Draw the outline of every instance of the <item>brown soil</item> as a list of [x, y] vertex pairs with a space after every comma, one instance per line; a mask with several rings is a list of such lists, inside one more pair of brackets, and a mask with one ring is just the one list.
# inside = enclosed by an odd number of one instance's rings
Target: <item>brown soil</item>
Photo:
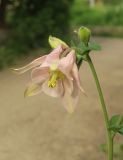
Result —
[[[103, 121], [103, 117], [100, 109], [100, 105], [97, 92], [95, 86], [88, 64], [84, 63], [81, 68], [80, 74], [83, 86], [88, 96], [88, 97], [81, 95], [81, 97], [77, 107], [75, 113], [71, 115], [68, 114], [61, 105], [61, 102], [57, 99], [53, 99], [43, 94], [38, 95], [33, 97], [24, 99], [23, 92], [28, 81], [30, 77], [29, 73], [21, 76], [15, 75], [8, 70], [0, 72], [0, 160], [106, 160], [105, 154], [100, 151], [100, 144], [105, 143], [105, 129]], [[107, 103], [108, 109], [110, 115], [123, 112], [123, 104], [122, 106], [123, 98], [123, 40], [119, 39], [106, 39], [100, 38], [96, 40], [101, 43], [102, 47], [102, 51], [92, 53], [92, 58], [96, 67], [103, 90], [105, 99]], [[123, 143], [123, 137], [119, 137], [115, 140], [121, 142], [119, 143]]]

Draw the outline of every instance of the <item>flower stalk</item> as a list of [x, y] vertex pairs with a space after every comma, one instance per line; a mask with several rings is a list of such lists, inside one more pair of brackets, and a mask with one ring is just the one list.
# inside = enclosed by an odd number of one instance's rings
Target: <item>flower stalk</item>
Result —
[[111, 132], [109, 129], [109, 119], [107, 110], [105, 102], [102, 91], [100, 84], [95, 68], [91, 59], [89, 55], [87, 55], [87, 61], [90, 67], [94, 80], [96, 84], [97, 89], [99, 96], [102, 108], [102, 110], [104, 117], [105, 124], [107, 135], [107, 144], [108, 156], [108, 160], [113, 160], [113, 140]]

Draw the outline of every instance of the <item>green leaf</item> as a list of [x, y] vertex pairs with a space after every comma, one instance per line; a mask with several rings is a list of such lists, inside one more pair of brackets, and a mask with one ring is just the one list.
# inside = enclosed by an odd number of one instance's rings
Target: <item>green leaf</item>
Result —
[[91, 50], [97, 50], [95, 51], [101, 50], [101, 46], [99, 44], [95, 43], [89, 43], [88, 49], [89, 48]]
[[83, 55], [88, 53], [88, 51], [90, 51], [88, 47], [89, 46], [87, 46], [82, 42], [80, 42], [80, 43], [76, 45], [73, 40], [72, 42], [71, 45], [72, 43], [72, 48], [75, 49], [75, 50], [78, 54]]
[[123, 128], [123, 125], [112, 125], [108, 128], [114, 131], [117, 131]]
[[88, 47], [85, 43], [81, 42], [78, 44], [78, 48], [80, 48], [82, 50], [83, 54], [88, 54], [86, 53], [92, 50], [97, 50], [95, 51], [101, 50], [101, 46], [99, 44], [95, 43], [89, 43]]
[[123, 135], [123, 126], [118, 132], [119, 134]]
[[116, 125], [116, 124], [118, 121], [120, 117], [120, 115], [116, 115], [112, 116], [112, 117], [109, 122], [111, 126]]
[[86, 44], [85, 46], [85, 43], [81, 42], [78, 44], [78, 48], [85, 49], [87, 49], [88, 48]]
[[90, 54], [88, 53], [92, 50], [100, 50], [101, 48], [101, 46], [99, 44], [95, 43], [89, 43], [89, 45], [87, 45], [83, 42], [82, 41], [78, 43], [76, 43], [76, 42], [72, 40], [71, 43], [71, 44], [74, 50], [75, 48], [76, 52], [80, 52], [78, 53], [82, 55]]
[[90, 49], [85, 43], [81, 42], [78, 44], [78, 48], [82, 50], [82, 54], [87, 54], [90, 50]]
[[120, 115], [116, 115], [112, 116], [112, 117], [109, 122], [110, 127], [108, 128], [114, 132], [114, 134], [118, 132], [119, 133], [122, 135], [123, 135], [123, 117]]

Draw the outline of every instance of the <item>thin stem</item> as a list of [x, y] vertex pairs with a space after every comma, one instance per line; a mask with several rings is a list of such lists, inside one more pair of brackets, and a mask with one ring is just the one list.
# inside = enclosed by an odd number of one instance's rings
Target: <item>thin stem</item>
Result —
[[96, 85], [100, 100], [102, 108], [102, 111], [104, 116], [105, 124], [107, 133], [107, 137], [108, 153], [108, 160], [113, 160], [113, 139], [111, 133], [109, 129], [109, 121], [108, 114], [104, 99], [102, 91], [100, 84], [95, 68], [89, 55], [87, 57], [87, 61], [89, 65], [93, 75], [93, 77], [95, 81]]

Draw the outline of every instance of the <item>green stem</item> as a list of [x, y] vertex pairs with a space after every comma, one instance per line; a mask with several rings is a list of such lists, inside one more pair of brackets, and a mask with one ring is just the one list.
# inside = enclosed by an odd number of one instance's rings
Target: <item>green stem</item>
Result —
[[100, 84], [98, 78], [95, 68], [89, 55], [87, 57], [87, 61], [89, 65], [93, 75], [95, 81], [99, 96], [102, 108], [102, 110], [104, 117], [105, 123], [107, 134], [107, 138], [108, 152], [108, 160], [113, 160], [113, 139], [111, 133], [111, 131], [109, 129], [109, 121], [108, 114], [105, 103], [103, 95]]

